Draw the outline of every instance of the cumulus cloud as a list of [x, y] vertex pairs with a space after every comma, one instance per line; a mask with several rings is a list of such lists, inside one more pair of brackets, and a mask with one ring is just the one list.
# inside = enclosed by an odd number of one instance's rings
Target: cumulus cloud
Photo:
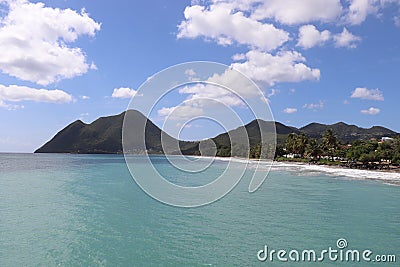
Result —
[[285, 113], [290, 114], [296, 113], [298, 110], [295, 108], [286, 108], [282, 111]]
[[364, 114], [371, 115], [375, 115], [379, 114], [381, 110], [378, 108], [370, 107], [372, 108], [370, 108], [366, 110], [361, 110], [361, 113]]
[[[186, 86], [179, 90], [179, 93], [184, 94], [191, 94], [187, 99], [187, 104], [199, 106], [203, 107], [212, 105], [216, 103], [215, 100], [219, 101], [218, 102], [228, 106], [244, 106], [245, 104], [243, 100], [232, 91], [226, 89], [212, 84], [198, 84], [190, 86]], [[251, 97], [256, 95], [248, 91], [238, 95], [242, 97]], [[211, 80], [212, 78], [208, 79]]]
[[11, 102], [32, 101], [36, 102], [59, 103], [67, 103], [73, 101], [73, 97], [69, 94], [61, 90], [56, 89], [56, 90], [37, 89], [24, 86], [12, 85], [6, 86], [0, 84], [0, 107], [10, 109], [14, 109], [21, 106], [14, 105], [7, 102]]
[[358, 98], [366, 100], [368, 100], [383, 101], [384, 99], [383, 93], [378, 89], [357, 88], [356, 88], [353, 92], [351, 96], [351, 98]]
[[340, 0], [304, 0], [300, 1], [296, 0], [266, 0], [262, 1], [251, 1], [259, 3], [258, 7], [256, 7], [252, 17], [256, 19], [274, 19], [282, 23], [291, 25], [295, 24], [308, 23], [313, 21], [328, 22], [334, 21], [336, 19], [341, 15], [342, 11]]
[[[31, 3], [26, 0], [10, 1], [1, 1], [4, 3], [2, 12], [8, 14], [1, 19], [0, 30], [0, 68], [2, 72], [14, 77], [24, 80], [30, 81], [42, 85], [47, 85], [62, 79], [75, 77], [83, 74], [87, 72], [89, 68], [96, 68], [93, 62], [90, 66], [86, 61], [86, 54], [78, 47], [69, 47], [68, 44], [75, 42], [79, 36], [85, 35], [94, 36], [96, 32], [100, 30], [100, 24], [96, 22], [83, 10], [79, 13], [70, 9], [63, 9], [46, 7], [43, 3]], [[7, 10], [3, 10], [5, 6]]]
[[137, 95], [137, 91], [133, 89], [126, 87], [123, 87], [119, 88], [115, 88], [112, 94], [112, 98], [123, 98], [121, 99], [127, 98], [131, 98]]
[[91, 98], [90, 97], [85, 95], [83, 95], [79, 97], [83, 100], [87, 100]]
[[162, 108], [157, 111], [158, 115], [162, 117], [166, 117], [169, 116], [169, 119], [180, 121], [184, 121], [195, 117], [200, 116], [204, 113], [203, 109], [199, 107], [195, 107], [191, 105], [182, 105], [180, 106], [166, 108], [168, 107], [165, 107]]
[[[178, 26], [178, 38], [192, 38], [203, 37], [207, 40], [216, 42], [223, 46], [231, 45], [235, 43], [247, 45], [253, 50], [257, 49], [267, 53], [281, 47], [291, 39], [288, 32], [276, 26], [280, 24], [296, 26], [300, 24], [309, 24], [313, 22], [328, 23], [334, 23], [338, 25], [358, 25], [363, 23], [370, 14], [378, 15], [385, 8], [400, 6], [400, 2], [396, 0], [349, 0], [345, 1], [337, 0], [255, 0], [211, 0], [209, 1], [194, 1], [191, 6], [186, 7], [184, 12], [185, 18]], [[355, 48], [362, 39], [343, 28], [343, 32], [333, 35], [327, 30], [319, 31], [312, 25], [305, 25], [299, 28], [299, 37], [297, 46], [307, 49], [324, 43], [332, 39], [336, 47]], [[400, 15], [396, 14], [392, 17], [396, 25], [400, 25]], [[235, 61], [243, 59], [243, 53], [232, 56]]]
[[221, 45], [230, 45], [235, 42], [268, 51], [276, 49], [289, 40], [289, 33], [281, 29], [277, 29], [273, 24], [263, 23], [249, 17], [240, 11], [235, 11], [230, 4], [224, 3], [216, 3], [207, 7], [196, 5], [186, 7], [184, 12], [185, 20], [181, 22], [178, 28], [178, 38], [192, 38], [203, 37], [215, 41]]
[[236, 54], [232, 56], [232, 60], [236, 61], [240, 61], [246, 59], [246, 55], [242, 53], [238, 54]]
[[364, 22], [366, 18], [368, 15], [377, 13], [378, 9], [378, 4], [381, 2], [377, 0], [351, 0], [350, 5], [346, 14], [345, 17], [346, 22], [353, 25], [359, 25]]
[[272, 87], [275, 83], [282, 82], [298, 82], [308, 80], [319, 80], [320, 76], [320, 70], [311, 68], [304, 64], [306, 60], [301, 54], [295, 51], [280, 51], [275, 55], [258, 51], [249, 51], [246, 55], [246, 61], [242, 63], [233, 63], [232, 67], [242, 72], [250, 78], [258, 82], [264, 83]]
[[246, 99], [259, 99], [267, 101], [262, 93], [253, 82], [247, 79], [243, 79], [243, 74], [232, 68], [227, 68], [223, 73], [215, 73], [203, 82], [183, 86], [177, 91], [181, 94], [187, 95], [186, 99], [178, 106], [159, 109], [157, 114], [160, 116], [166, 116], [172, 112], [175, 120], [187, 118], [190, 118], [195, 115], [210, 114], [222, 109], [234, 107], [246, 108]]
[[[172, 118], [176, 120], [182, 120], [205, 114], [212, 111], [216, 114], [220, 110], [233, 107], [246, 108], [246, 101], [252, 99], [259, 99], [268, 101], [264, 96], [271, 97], [279, 92], [273, 88], [264, 93], [257, 88], [254, 83], [247, 79], [243, 79], [242, 73], [258, 83], [269, 86], [279, 82], [298, 82], [306, 80], [318, 80], [321, 72], [317, 69], [313, 69], [305, 65], [305, 59], [300, 53], [293, 51], [282, 51], [274, 54], [253, 50], [239, 57], [244, 61], [234, 63], [222, 73], [216, 73], [202, 83], [193, 84], [185, 86], [179, 89], [179, 93], [188, 95], [184, 102], [180, 106], [170, 107], [163, 107], [157, 111], [159, 116], [163, 117], [167, 116], [173, 112]], [[298, 110], [287, 109], [286, 112], [293, 113]], [[226, 87], [217, 86], [221, 84]]]
[[343, 28], [343, 30], [341, 33], [337, 34], [332, 38], [334, 38], [335, 46], [338, 47], [356, 48], [358, 43], [361, 41], [361, 38], [350, 33], [346, 28]]
[[297, 45], [305, 49], [308, 49], [313, 47], [317, 45], [321, 45], [328, 41], [331, 37], [331, 33], [327, 30], [322, 31], [322, 32], [318, 31], [314, 25], [305, 25], [299, 28], [299, 39]]

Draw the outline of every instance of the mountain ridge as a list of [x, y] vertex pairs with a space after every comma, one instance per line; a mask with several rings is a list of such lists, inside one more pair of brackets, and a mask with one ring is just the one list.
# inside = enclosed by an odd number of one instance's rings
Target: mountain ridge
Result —
[[359, 139], [363, 140], [373, 138], [379, 138], [385, 136], [394, 136], [398, 134], [398, 133], [382, 126], [373, 126], [369, 128], [363, 128], [352, 124], [348, 124], [343, 122], [339, 122], [332, 124], [323, 124], [314, 122], [302, 127], [298, 129], [312, 138], [321, 138], [323, 134], [327, 129], [331, 129], [338, 135], [338, 139], [343, 142], [350, 142]]
[[[141, 125], [145, 125], [145, 133], [135, 133], [138, 135], [142, 134], [145, 138], [146, 148], [149, 153], [163, 153], [163, 149], [161, 143], [161, 135], [165, 134], [165, 137], [172, 142], [178, 142], [182, 153], [190, 155], [199, 155], [199, 141], [190, 141], [178, 140], [170, 136], [164, 132], [149, 119], [138, 111], [133, 110], [129, 110], [116, 115], [100, 117], [91, 123], [85, 123], [80, 120], [74, 121], [61, 130], [52, 138], [42, 146], [35, 151], [35, 153], [83, 153], [87, 154], [96, 153], [123, 153], [122, 148], [122, 125], [127, 111], [134, 124]], [[299, 134], [303, 133], [312, 138], [321, 138], [324, 131], [331, 128], [335, 133], [340, 141], [345, 143], [357, 140], [364, 140], [386, 136], [393, 137], [400, 134], [382, 126], [375, 126], [368, 128], [363, 128], [342, 122], [335, 123], [330, 125], [313, 122], [299, 128], [288, 126], [280, 122], [266, 121], [256, 119], [246, 124], [208, 139], [213, 140], [219, 150], [221, 156], [226, 155], [226, 151], [230, 149], [229, 135], [235, 136], [242, 130], [246, 130], [249, 137], [248, 142], [252, 148], [261, 142], [261, 136], [266, 137], [271, 136], [270, 134], [276, 132], [277, 140], [277, 144], [282, 144], [289, 133]]]

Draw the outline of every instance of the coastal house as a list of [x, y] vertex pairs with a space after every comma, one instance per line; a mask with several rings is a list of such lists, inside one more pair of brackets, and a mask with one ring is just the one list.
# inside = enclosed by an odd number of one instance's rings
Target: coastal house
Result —
[[299, 154], [295, 154], [289, 153], [291, 154], [285, 154], [284, 157], [292, 159], [296, 158], [300, 158], [303, 156]]

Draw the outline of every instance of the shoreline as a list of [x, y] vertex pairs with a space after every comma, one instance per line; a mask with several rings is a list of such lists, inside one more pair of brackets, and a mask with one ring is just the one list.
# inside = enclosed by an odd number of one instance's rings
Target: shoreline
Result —
[[336, 177], [341, 177], [348, 178], [352, 180], [368, 180], [379, 181], [391, 185], [400, 186], [400, 172], [392, 170], [375, 170], [353, 169], [339, 166], [325, 165], [316, 165], [304, 163], [284, 162], [278, 162], [274, 161], [272, 168], [285, 168], [289, 171], [294, 171], [298, 170], [305, 171], [311, 173], [321, 173], [329, 176]]
[[[262, 164], [268, 164], [271, 171], [280, 171], [297, 172], [301, 171], [307, 174], [315, 174], [317, 173], [333, 177], [340, 177], [352, 180], [366, 180], [377, 181], [394, 186], [400, 186], [400, 170], [377, 170], [355, 169], [332, 165], [319, 165], [300, 162], [280, 161], [269, 161], [253, 159], [249, 159], [234, 157], [215, 157], [216, 160], [225, 161], [231, 160], [235, 162], [249, 164], [253, 164], [257, 163]], [[198, 158], [206, 158], [199, 156], [194, 156]]]

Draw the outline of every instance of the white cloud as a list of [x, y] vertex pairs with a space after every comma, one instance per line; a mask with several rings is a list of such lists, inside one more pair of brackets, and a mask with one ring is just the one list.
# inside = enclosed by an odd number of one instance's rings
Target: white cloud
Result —
[[324, 107], [324, 103], [321, 99], [318, 103], [312, 103], [303, 105], [303, 108], [308, 109], [316, 110], [319, 109], [323, 109]]
[[14, 110], [22, 108], [24, 108], [24, 106], [22, 105], [18, 105], [10, 104], [6, 103], [0, 99], [0, 108], [3, 108], [9, 110]]
[[361, 38], [352, 34], [345, 28], [344, 27], [342, 33], [337, 34], [332, 38], [334, 38], [335, 46], [338, 47], [342, 47], [355, 48], [357, 47], [357, 43], [361, 41]]
[[90, 65], [90, 69], [93, 70], [98, 70], [98, 67], [97, 66], [93, 61]]
[[[396, 14], [393, 16], [393, 20], [394, 24], [398, 27], [400, 27], [400, 0], [380, 0], [379, 11], [381, 11], [385, 8], [393, 10], [397, 10]], [[382, 14], [378, 12], [378, 16]]]
[[364, 22], [366, 18], [368, 15], [377, 13], [379, 1], [377, 0], [351, 0], [349, 8], [345, 17], [346, 22], [353, 25], [359, 25]]
[[166, 107], [162, 107], [164, 108], [159, 109], [157, 112], [159, 116], [164, 116], [162, 117], [170, 115], [176, 107], [172, 107], [168, 108]]
[[3, 1], [8, 10], [1, 10], [8, 14], [2, 18], [0, 26], [0, 69], [5, 73], [11, 76], [24, 80], [30, 81], [42, 85], [46, 85], [62, 79], [75, 77], [83, 74], [87, 72], [89, 68], [95, 68], [94, 62], [90, 67], [86, 62], [86, 54], [78, 47], [70, 47], [66, 44], [75, 42], [79, 36], [84, 35], [94, 36], [96, 31], [100, 30], [100, 24], [96, 22], [83, 10], [79, 13], [70, 9], [62, 9], [46, 7], [43, 3], [31, 3], [25, 0], [17, 1]]
[[196, 72], [192, 69], [189, 69], [185, 70], [185, 75], [190, 76], [195, 76], [196, 74]]
[[187, 71], [186, 69], [184, 73], [187, 77], [188, 75], [188, 80], [191, 81], [198, 81], [201, 79], [195, 76], [198, 74], [192, 69], [187, 69]]
[[379, 114], [381, 110], [378, 108], [370, 107], [372, 108], [370, 108], [366, 110], [361, 110], [361, 113], [364, 114], [371, 115], [375, 115]]
[[246, 99], [256, 98], [265, 99], [261, 91], [248, 79], [243, 79], [243, 75], [237, 71], [230, 68], [227, 68], [222, 74], [215, 74], [202, 83], [191, 84], [182, 87], [177, 91], [181, 94], [188, 94], [187, 98], [179, 106], [162, 108], [157, 111], [159, 116], [167, 116], [173, 111], [172, 119], [177, 120], [185, 120], [199, 115], [215, 113], [225, 108], [236, 107], [246, 108]]
[[22, 106], [15, 105], [7, 103], [8, 102], [35, 101], [34, 102], [60, 103], [67, 103], [73, 101], [73, 97], [67, 93], [61, 90], [56, 89], [56, 90], [37, 89], [24, 86], [11, 85], [7, 86], [0, 84], [0, 107], [11, 109], [21, 108]]
[[242, 53], [238, 54], [236, 54], [232, 56], [232, 60], [236, 61], [240, 61], [246, 59], [246, 55]]
[[[222, 73], [217, 73], [210, 77], [203, 83], [185, 86], [179, 89], [179, 94], [188, 94], [187, 98], [180, 106], [172, 107], [165, 107], [158, 110], [158, 116], [166, 116], [172, 112], [179, 115], [172, 115], [175, 120], [181, 120], [195, 116], [193, 115], [205, 114], [212, 111], [223, 110], [221, 104], [227, 107], [235, 107], [246, 108], [246, 99], [260, 99], [266, 101], [265, 96], [271, 97], [279, 91], [273, 88], [264, 95], [250, 80], [244, 79], [241, 73], [245, 74], [251, 79], [257, 82], [270, 86], [278, 82], [297, 82], [305, 80], [318, 80], [321, 72], [317, 69], [311, 69], [304, 64], [305, 59], [300, 53], [293, 51], [283, 51], [279, 52], [275, 55], [258, 51], [250, 51], [244, 55], [245, 61], [241, 63], [234, 63]], [[228, 89], [218, 86], [218, 84], [221, 84]], [[287, 111], [294, 112], [292, 109]]]
[[290, 114], [296, 113], [298, 110], [295, 108], [286, 108], [282, 111], [285, 113]]
[[112, 94], [112, 98], [131, 98], [135, 96], [136, 96], [137, 92], [136, 90], [126, 87], [123, 87], [119, 88], [115, 88]]
[[351, 98], [358, 98], [368, 100], [383, 101], [384, 99], [383, 93], [378, 89], [357, 88], [356, 88], [353, 92], [351, 96]]
[[328, 41], [331, 37], [331, 33], [327, 30], [322, 31], [322, 32], [318, 31], [314, 25], [305, 25], [299, 28], [299, 39], [297, 45], [298, 46], [305, 48], [303, 49], [308, 49], [313, 47], [317, 45], [321, 45]]
[[169, 119], [181, 121], [179, 120], [187, 120], [195, 117], [200, 116], [204, 113], [203, 109], [199, 107], [195, 107], [191, 105], [186, 105], [184, 104], [179, 106], [166, 108], [166, 107], [160, 108], [157, 112], [159, 116], [165, 117], [169, 116]]
[[252, 47], [256, 47], [263, 50], [268, 51], [276, 49], [289, 40], [289, 34], [285, 31], [277, 28], [272, 24], [263, 23], [246, 16], [244, 12], [234, 10], [231, 4], [218, 2], [207, 7], [197, 5], [186, 7], [184, 12], [185, 20], [181, 22], [178, 28], [178, 38], [191, 38], [204, 37], [215, 41], [221, 45], [231, 45], [234, 41], [240, 44], [248, 45]]
[[83, 95], [79, 97], [83, 100], [87, 100], [91, 98], [90, 97], [85, 95]]
[[306, 60], [301, 54], [295, 51], [281, 51], [274, 55], [257, 51], [249, 51], [246, 55], [246, 61], [242, 63], [233, 63], [232, 67], [242, 72], [250, 78], [257, 82], [265, 83], [271, 86], [279, 82], [298, 82], [306, 80], [319, 80], [320, 76], [320, 69], [313, 69], [304, 64]]
[[340, 0], [301, 0], [303, 1], [295, 0], [265, 0], [263, 1], [252, 1], [260, 4], [255, 10], [252, 17], [256, 19], [270, 19], [272, 18], [281, 23], [291, 25], [295, 24], [308, 23], [313, 21], [328, 22], [333, 21], [339, 17], [342, 11]]
[[[210, 84], [196, 84], [191, 86], [186, 86], [179, 90], [179, 93], [184, 94], [191, 94], [187, 99], [186, 104], [201, 106], [202, 107], [211, 105], [217, 103], [217, 101], [228, 106], [244, 106], [244, 103], [242, 99], [229, 90], [225, 89], [221, 87]], [[238, 94], [243, 97], [253, 97], [252, 92], [248, 91], [242, 93], [245, 95]], [[217, 79], [216, 76], [209, 78], [209, 81]], [[214, 82], [218, 84], [224, 84], [221, 82]], [[221, 76], [225, 79], [226, 74]]]

